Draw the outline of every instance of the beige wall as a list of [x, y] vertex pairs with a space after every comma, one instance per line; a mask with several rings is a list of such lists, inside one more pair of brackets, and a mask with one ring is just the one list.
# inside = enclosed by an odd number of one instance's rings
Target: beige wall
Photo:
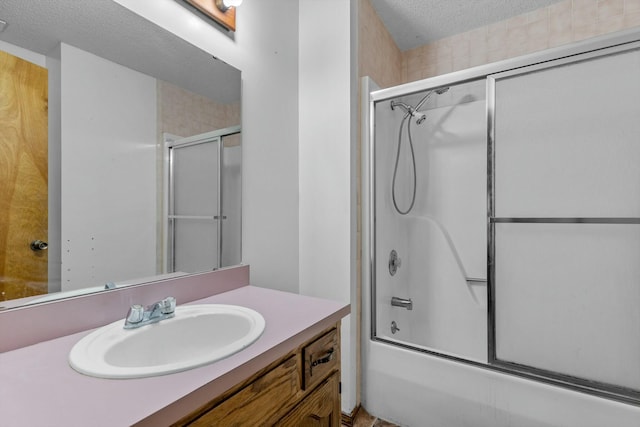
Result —
[[442, 39], [426, 45], [403, 52], [403, 66], [406, 70], [406, 82], [412, 81], [518, 56], [625, 29], [640, 26], [640, 0], [565, 0], [558, 3], [490, 25]]
[[219, 104], [203, 96], [193, 93], [164, 81], [158, 80], [158, 116], [159, 136], [161, 140], [163, 131], [182, 137], [192, 136], [231, 126], [240, 124], [240, 104]]
[[397, 85], [403, 83], [406, 75], [403, 71], [403, 56], [401, 52], [374, 9], [369, 0], [358, 0], [358, 58], [359, 76], [369, 76], [379, 85], [384, 88]]
[[369, 76], [379, 85], [384, 88], [518, 56], [621, 30], [640, 26], [640, 0], [568, 0], [483, 27], [449, 37], [409, 50], [401, 52], [386, 29], [369, 0], [359, 0], [359, 47], [358, 52], [359, 76]]

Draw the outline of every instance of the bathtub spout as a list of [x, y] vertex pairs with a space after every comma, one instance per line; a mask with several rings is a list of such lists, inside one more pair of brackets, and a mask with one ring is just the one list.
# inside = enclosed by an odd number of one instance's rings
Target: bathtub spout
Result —
[[392, 297], [391, 300], [391, 305], [393, 306], [406, 308], [408, 310], [412, 310], [413, 308], [413, 304], [411, 299], [410, 298], [406, 299], [397, 297]]

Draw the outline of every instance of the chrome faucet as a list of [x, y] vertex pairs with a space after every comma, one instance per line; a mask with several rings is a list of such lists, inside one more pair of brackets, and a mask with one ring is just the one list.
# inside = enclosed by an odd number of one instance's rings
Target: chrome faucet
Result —
[[135, 304], [130, 307], [125, 320], [124, 329], [132, 329], [158, 322], [165, 319], [171, 318], [175, 316], [176, 301], [174, 297], [167, 297], [162, 300], [154, 303], [146, 307], [146, 308], [139, 304]]

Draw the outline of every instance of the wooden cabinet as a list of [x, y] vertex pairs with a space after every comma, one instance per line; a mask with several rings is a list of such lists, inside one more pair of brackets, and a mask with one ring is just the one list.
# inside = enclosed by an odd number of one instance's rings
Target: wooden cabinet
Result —
[[340, 427], [341, 418], [339, 388], [339, 375], [337, 372], [333, 374], [305, 399], [301, 402], [287, 415], [275, 425], [279, 427]]
[[319, 337], [313, 340], [302, 348], [303, 372], [303, 389], [308, 389], [312, 388], [318, 384], [332, 372], [339, 369], [340, 360], [338, 355], [339, 345], [339, 335], [334, 328]]
[[309, 426], [340, 426], [341, 413], [340, 402], [340, 331], [339, 324], [323, 332], [272, 364], [222, 395], [215, 398], [198, 410], [173, 425], [194, 427], [213, 426], [286, 426], [290, 427]]

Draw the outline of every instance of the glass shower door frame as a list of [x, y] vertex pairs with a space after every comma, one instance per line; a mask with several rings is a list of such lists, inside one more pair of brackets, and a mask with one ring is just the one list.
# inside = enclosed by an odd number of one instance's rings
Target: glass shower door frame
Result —
[[488, 363], [497, 368], [503, 368], [510, 372], [532, 377], [539, 380], [600, 396], [636, 404], [640, 403], [640, 391], [614, 385], [578, 377], [502, 359], [497, 355], [496, 286], [496, 225], [501, 224], [582, 224], [640, 225], [640, 217], [549, 217], [545, 216], [535, 217], [504, 217], [496, 215], [496, 86], [500, 80], [600, 58], [640, 49], [640, 42], [632, 42], [569, 56], [487, 76], [488, 163], [488, 320]]

